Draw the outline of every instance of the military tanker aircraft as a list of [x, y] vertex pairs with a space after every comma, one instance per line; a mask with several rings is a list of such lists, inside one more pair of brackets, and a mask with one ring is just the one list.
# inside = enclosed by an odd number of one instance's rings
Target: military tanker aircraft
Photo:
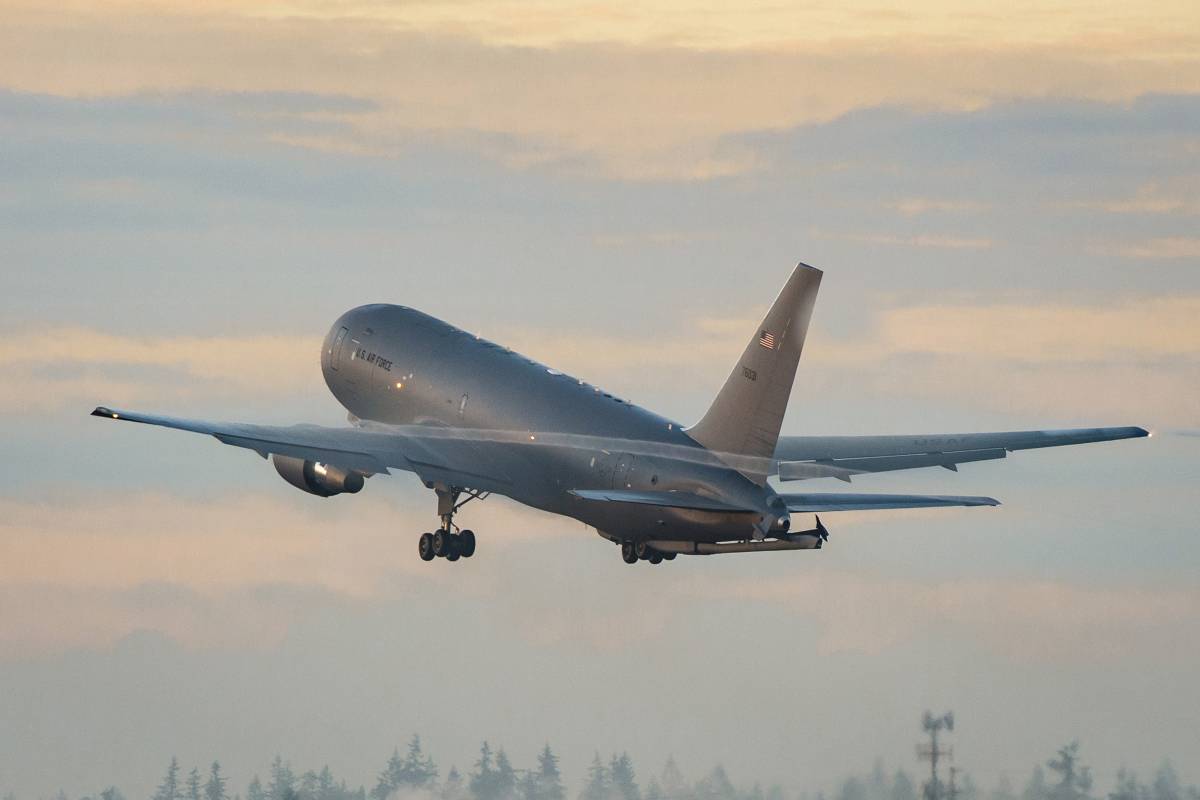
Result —
[[703, 418], [689, 427], [640, 407], [588, 383], [411, 308], [381, 303], [348, 310], [332, 325], [321, 347], [321, 369], [330, 392], [348, 410], [350, 427], [280, 426], [203, 421], [99, 407], [93, 415], [202, 433], [270, 458], [281, 477], [300, 490], [321, 497], [358, 493], [368, 478], [396, 469], [413, 472], [437, 496], [438, 527], [417, 537], [421, 560], [470, 558], [476, 551], [476, 535], [454, 523], [464, 504], [496, 492], [529, 506], [580, 520], [619, 547], [625, 563], [660, 563], [678, 556], [822, 548], [829, 533], [817, 515], [812, 529], [795, 530], [792, 515], [857, 510], [999, 505], [990, 497], [777, 491], [767, 480], [774, 475], [782, 482], [821, 478], [850, 479], [867, 473], [935, 467], [957, 470], [958, 464], [1006, 457], [1011, 451], [1148, 436], [1142, 427], [1122, 427], [984, 433], [859, 436], [780, 436], [781, 428], [823, 272], [804, 263], [797, 266]]

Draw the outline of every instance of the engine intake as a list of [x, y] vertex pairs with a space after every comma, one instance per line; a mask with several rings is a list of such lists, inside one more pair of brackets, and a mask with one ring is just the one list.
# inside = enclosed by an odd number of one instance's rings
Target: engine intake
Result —
[[357, 493], [365, 486], [365, 479], [361, 473], [348, 471], [333, 465], [273, 453], [272, 460], [276, 470], [281, 477], [290, 484], [303, 491], [317, 496], [326, 497], [344, 493]]

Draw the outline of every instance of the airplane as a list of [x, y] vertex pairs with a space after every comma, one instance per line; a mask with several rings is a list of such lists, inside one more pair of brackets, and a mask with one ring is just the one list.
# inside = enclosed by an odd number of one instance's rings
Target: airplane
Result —
[[[832, 477], [847, 482], [864, 474], [931, 467], [956, 471], [960, 464], [1006, 457], [1012, 451], [1149, 436], [1141, 426], [982, 433], [861, 436], [787, 436], [780, 433], [823, 272], [802, 262], [796, 267], [703, 418], [688, 427], [413, 308], [376, 303], [351, 309], [334, 322], [322, 344], [321, 367], [327, 388], [348, 413], [349, 427], [275, 426], [195, 420], [97, 407], [92, 415], [212, 435], [222, 443], [257, 451], [291, 486], [320, 497], [358, 493], [369, 478], [395, 469], [412, 472], [437, 496], [438, 527], [417, 537], [421, 560], [470, 558], [476, 551], [476, 534], [454, 523], [463, 505], [496, 493], [531, 507], [580, 520], [619, 547], [625, 563], [659, 563], [681, 555], [820, 549], [829, 535], [818, 514], [838, 511], [998, 505], [991, 497], [889, 494], [779, 492], [769, 483]], [[793, 530], [792, 514], [816, 514], [813, 529]]]

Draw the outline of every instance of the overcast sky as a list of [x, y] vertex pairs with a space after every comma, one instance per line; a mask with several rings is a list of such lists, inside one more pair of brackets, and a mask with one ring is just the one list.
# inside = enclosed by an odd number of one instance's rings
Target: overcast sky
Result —
[[[415, 731], [444, 766], [469, 767], [481, 737], [504, 745], [520, 767], [549, 739], [574, 782], [597, 749], [631, 751], [645, 775], [671, 754], [693, 774], [721, 760], [734, 778], [822, 789], [874, 759], [910, 769], [922, 710], [954, 708], [957, 764], [989, 787], [1006, 771], [1019, 786], [1030, 766], [1076, 736], [1104, 788], [1122, 763], [1146, 773], [1170, 757], [1187, 781], [1200, 781], [1198, 457], [1200, 413], [1200, 8], [1193, 1], [1020, 3], [998, 16], [992, 2], [844, 3], [838, 5], [635, 3], [272, 2], [116, 2], [0, 3], [0, 442], [0, 791], [83, 794], [115, 782], [136, 798], [149, 791], [172, 753], [187, 765], [223, 760], [238, 790], [276, 754], [364, 781]], [[418, 562], [415, 536], [436, 524], [434, 499], [410, 474], [374, 479], [360, 496], [324, 500], [297, 493], [256, 456], [196, 436], [87, 418], [96, 403], [221, 419], [339, 424], [345, 417], [319, 376], [318, 342], [342, 310], [367, 301], [411, 304], [689, 424], [701, 414], [796, 260], [827, 271], [784, 430], [790, 434], [924, 432], [1134, 424], [1156, 429], [1155, 439], [1013, 455], [1008, 461], [857, 480], [856, 489], [995, 495], [1001, 508], [829, 515], [827, 550], [624, 566], [614, 548], [578, 523], [491, 499], [462, 514], [481, 539], [477, 558], [455, 564]]]

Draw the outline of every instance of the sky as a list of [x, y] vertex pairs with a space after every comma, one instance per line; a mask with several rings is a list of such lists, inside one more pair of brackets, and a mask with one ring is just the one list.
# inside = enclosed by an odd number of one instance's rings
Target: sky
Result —
[[[672, 755], [694, 775], [722, 761], [733, 778], [823, 789], [875, 758], [912, 771], [921, 711], [954, 708], [956, 762], [987, 788], [1006, 773], [1019, 786], [1029, 767], [1078, 736], [1103, 788], [1122, 763], [1146, 774], [1169, 757], [1187, 781], [1199, 781], [1200, 544], [1194, 495], [1200, 469], [1200, 7], [1193, 2], [954, 2], [744, 3], [634, 2], [78, 2], [0, 2], [0, 434], [0, 784], [23, 799], [120, 785], [132, 798], [148, 794], [171, 754], [187, 765], [222, 759], [239, 789], [275, 755], [369, 781], [394, 747], [418, 731], [444, 767], [468, 768], [482, 737], [504, 745], [520, 767], [550, 740], [577, 781], [594, 751], [630, 750], [644, 776]], [[103, 423], [86, 415], [97, 404], [227, 420], [340, 424], [346, 417], [320, 379], [318, 342], [343, 310], [368, 301], [413, 305], [688, 424], [700, 416], [796, 261], [826, 270], [784, 433], [939, 432], [1112, 425], [1152, 427], [1155, 438], [1014, 455], [1005, 461], [855, 480], [857, 490], [995, 495], [1001, 508], [828, 515], [831, 544], [823, 551], [690, 559], [633, 569], [583, 525], [492, 498], [462, 512], [481, 540], [477, 557], [453, 565], [416, 559], [416, 535], [436, 523], [434, 497], [408, 475], [374, 479], [359, 496], [321, 499], [299, 494], [254, 455], [183, 433]], [[818, 479], [803, 488], [839, 492], [845, 485]]]

